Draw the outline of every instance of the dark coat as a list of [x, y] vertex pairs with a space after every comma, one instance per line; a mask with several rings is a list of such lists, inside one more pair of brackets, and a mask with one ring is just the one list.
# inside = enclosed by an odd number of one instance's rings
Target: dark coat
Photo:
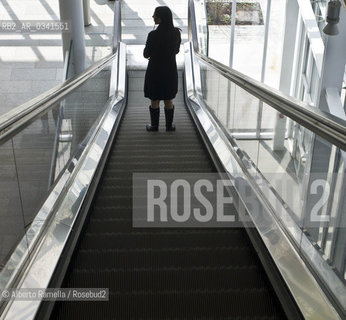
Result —
[[159, 25], [157, 29], [148, 34], [146, 45], [143, 54], [145, 58], [149, 58], [149, 61], [145, 76], [144, 91], [144, 96], [152, 100], [169, 100], [174, 99], [178, 91], [178, 77], [176, 61], [176, 55], [179, 51], [181, 40], [180, 31], [176, 28], [169, 30], [163, 28]]

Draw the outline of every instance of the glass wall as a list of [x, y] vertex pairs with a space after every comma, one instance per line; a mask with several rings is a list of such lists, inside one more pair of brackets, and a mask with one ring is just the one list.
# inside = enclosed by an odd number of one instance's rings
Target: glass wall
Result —
[[[332, 144], [258, 99], [230, 81], [215, 69], [198, 58], [201, 78], [202, 94], [201, 98], [226, 129], [244, 155], [243, 161], [254, 165], [259, 181], [266, 181], [268, 186], [271, 194], [268, 198], [279, 219], [291, 235], [303, 256], [308, 260], [324, 283], [331, 290], [342, 307], [346, 310], [346, 303], [344, 299], [346, 274], [345, 264], [346, 260], [346, 207], [345, 150], [341, 150]], [[238, 1], [207, 2], [209, 37], [209, 56], [249, 76], [276, 88], [281, 88], [283, 78], [289, 77], [284, 92], [316, 108], [320, 98], [324, 45], [320, 32], [314, 32], [325, 25], [320, 16], [325, 14], [326, 1], [300, 3], [303, 7], [284, 1]], [[290, 74], [280, 76], [283, 41], [286, 36], [285, 48], [290, 47], [292, 52], [285, 57], [286, 70]], [[256, 23], [239, 24], [244, 17], [255, 19], [253, 11], [250, 15], [250, 10], [258, 12]], [[232, 2], [237, 4], [237, 14], [233, 16], [230, 9]], [[286, 15], [285, 8], [293, 9], [288, 19]], [[248, 11], [248, 16], [241, 12], [245, 7]], [[295, 25], [290, 24], [292, 17], [297, 21]], [[285, 27], [285, 16], [288, 20]]]
[[[285, 0], [274, 1], [268, 0], [238, 0], [236, 1], [228, 0], [226, 1], [207, 1], [208, 26], [209, 34], [209, 56], [214, 59], [239, 71], [255, 79], [261, 80], [277, 89], [279, 86], [279, 82], [283, 42], [285, 11]], [[232, 16], [232, 2], [236, 3], [236, 15]]]
[[[279, 114], [273, 108], [259, 100], [229, 80], [215, 69], [197, 57], [201, 79], [201, 98], [223, 126], [227, 128], [229, 134], [244, 156], [241, 159], [247, 168], [250, 162], [255, 169], [250, 175], [257, 181], [262, 181], [260, 187], [264, 197], [268, 200], [277, 217], [288, 231], [303, 256], [309, 261], [323, 282], [333, 292], [336, 297], [345, 291], [346, 226], [345, 193], [346, 181], [345, 177], [346, 169], [345, 165], [346, 153], [319, 136], [285, 116], [286, 121], [285, 134], [281, 148], [274, 148], [276, 122], [265, 116], [260, 123], [261, 136], [257, 138], [250, 135], [251, 129], [256, 125], [258, 106], [263, 105], [263, 115], [274, 113]], [[292, 141], [289, 137], [290, 130], [296, 144], [293, 149]]]
[[109, 89], [110, 69], [107, 67], [96, 75], [88, 80], [81, 86], [69, 94], [64, 100], [57, 103], [18, 131], [0, 139], [0, 287], [4, 286], [10, 277], [10, 273], [15, 268], [15, 264], [8, 265], [8, 263], [19, 263], [22, 257], [26, 254], [33, 236], [31, 231], [43, 223], [49, 211], [45, 207], [38, 217], [37, 215], [64, 171], [71, 163], [76, 161], [86, 146], [95, 126], [104, 112], [109, 95]]
[[[263, 82], [275, 88], [279, 88], [284, 27], [283, 23], [285, 14], [285, 0], [280, 0], [276, 1], [266, 0], [230, 1], [206, 1], [207, 10], [209, 37], [208, 45], [210, 57], [241, 72], [250, 77]], [[250, 121], [245, 124], [237, 121], [236, 116], [233, 121], [237, 124], [235, 128], [231, 123], [232, 130], [238, 131], [238, 138], [240, 138], [240, 133], [243, 132], [246, 139], [249, 135], [258, 137], [262, 132], [267, 131], [264, 127], [260, 128], [260, 124], [271, 123], [275, 122], [276, 112], [263, 106], [258, 100], [255, 107], [255, 101], [250, 97], [251, 103], [247, 98], [243, 97], [241, 103], [245, 104], [250, 103], [251, 107]], [[232, 16], [232, 4], [236, 6], [236, 14]], [[237, 100], [241, 96], [237, 94]]]

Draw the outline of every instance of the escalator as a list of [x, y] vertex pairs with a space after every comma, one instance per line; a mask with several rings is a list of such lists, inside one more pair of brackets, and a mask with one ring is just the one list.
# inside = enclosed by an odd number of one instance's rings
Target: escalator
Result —
[[164, 132], [164, 116], [161, 111], [160, 132], [145, 132], [144, 125], [148, 119], [148, 113], [144, 98], [138, 99], [138, 92], [143, 86], [143, 78], [140, 72], [133, 72], [129, 80], [129, 88], [136, 79], [137, 88], [129, 91], [127, 106], [89, 213], [89, 221], [80, 239], [72, 258], [63, 284], [63, 288], [109, 288], [109, 301], [58, 302], [50, 319], [214, 319], [286, 319], [285, 315], [246, 233], [245, 229], [239, 228], [132, 228], [132, 174], [136, 172], [186, 172], [211, 173], [217, 171], [183, 102], [183, 94], [181, 89], [175, 101], [175, 122], [177, 126], [177, 132]]
[[[22, 132], [31, 134], [40, 147], [42, 136], [41, 119], [49, 120], [55, 131], [55, 145], [44, 146], [42, 162], [52, 162], [41, 179], [50, 181], [48, 190], [44, 190], [32, 215], [19, 235], [23, 237], [7, 262], [0, 277], [0, 288], [109, 288], [109, 301], [56, 301], [10, 299], [6, 301], [0, 297], [0, 319], [215, 319], [339, 319], [337, 313], [283, 229], [272, 208], [276, 198], [262, 194], [266, 186], [258, 169], [246, 152], [239, 147], [229, 130], [228, 121], [230, 109], [223, 100], [232, 91], [237, 109], [232, 111], [234, 116], [242, 115], [241, 102], [249, 96], [255, 97], [328, 140], [344, 150], [343, 130], [334, 120], [298, 104], [290, 98], [274, 92], [262, 85], [202, 55], [195, 47], [198, 41], [196, 23], [191, 23], [189, 29], [192, 39], [183, 46], [185, 63], [179, 72], [179, 92], [175, 100], [175, 132], [166, 132], [164, 114], [162, 106], [159, 132], [147, 132], [144, 125], [149, 122], [148, 100], [143, 97], [144, 71], [126, 65], [126, 45], [120, 41], [120, 1], [115, 1], [114, 52], [75, 77], [26, 105], [25, 113], [19, 112], [5, 124], [0, 124], [0, 142], [11, 143], [14, 154], [23, 148]], [[155, 176], [169, 174], [180, 176], [195, 174], [202, 178], [213, 174], [231, 182], [229, 190], [236, 200], [228, 209], [228, 213], [238, 217], [244, 214], [250, 219], [242, 226], [145, 227], [134, 226], [135, 218], [144, 219], [146, 213], [135, 208], [134, 200], [143, 194], [135, 194], [134, 174], [146, 173]], [[32, 186], [18, 176], [18, 194], [28, 192], [29, 199]], [[245, 190], [250, 190], [255, 206], [247, 206]], [[7, 157], [20, 174], [22, 169], [15, 159]], [[188, 19], [195, 18], [192, 9]], [[258, 190], [257, 182], [263, 190]]]

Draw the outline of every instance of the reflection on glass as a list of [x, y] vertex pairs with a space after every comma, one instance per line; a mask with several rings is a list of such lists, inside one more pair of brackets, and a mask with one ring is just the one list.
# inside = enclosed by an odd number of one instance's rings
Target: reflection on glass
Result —
[[269, 134], [273, 135], [274, 129], [276, 124], [276, 120], [278, 115], [278, 112], [274, 109], [265, 103], [263, 103], [262, 106], [261, 123], [260, 128], [260, 132], [263, 134]]
[[[309, 250], [314, 250], [305, 248], [307, 243], [315, 250], [312, 265], [323, 280], [333, 279], [332, 283], [328, 284], [333, 292], [342, 286], [342, 282], [345, 278], [346, 246], [346, 174], [346, 156], [344, 152], [302, 126], [278, 112], [267, 104], [263, 103], [230, 81], [203, 61], [199, 62], [203, 100], [222, 125], [226, 128], [245, 157], [241, 159], [246, 164], [248, 158], [253, 163], [257, 170], [256, 174], [251, 173], [255, 179], [266, 180], [266, 186], [260, 185], [262, 191], [265, 197], [269, 188], [271, 196], [268, 200], [280, 221], [284, 224], [288, 231], [294, 230], [292, 235], [298, 246], [305, 245], [299, 248], [308, 255]], [[259, 106], [262, 106], [262, 112], [259, 112]]]
[[12, 140], [5, 142], [0, 145], [0, 216], [1, 220], [0, 227], [0, 271], [2, 270], [8, 259], [10, 254], [18, 242], [23, 236], [25, 232], [25, 223], [23, 218], [23, 214], [21, 202], [19, 201], [20, 197], [20, 192], [15, 158], [13, 153]]
[[254, 137], [256, 131], [259, 100], [239, 87], [233, 84], [227, 79], [201, 61], [200, 62], [201, 81], [202, 87], [203, 97], [205, 101], [210, 108], [216, 115], [221, 122], [232, 134], [236, 138], [241, 139], [250, 136]]
[[30, 124], [24, 129], [12, 138], [13, 142], [13, 151], [15, 159], [19, 185], [20, 189], [20, 199], [22, 205], [25, 225], [29, 225], [32, 220], [49, 188], [49, 173], [53, 149], [56, 124], [55, 108]]
[[58, 103], [29, 123], [20, 131], [5, 139], [0, 146], [0, 246], [0, 270], [4, 267], [17, 244], [22, 239], [56, 182], [74, 157], [82, 152], [87, 143], [93, 129], [102, 115], [108, 99], [110, 72], [107, 67], [95, 76], [88, 80], [81, 86], [68, 95], [64, 100]]
[[332, 180], [334, 190], [331, 201], [330, 212], [331, 220], [334, 221], [334, 226], [330, 224], [325, 227], [325, 233], [324, 241], [320, 240], [321, 244], [321, 248], [323, 248], [325, 254], [325, 258], [332, 262], [332, 266], [336, 269], [338, 274], [341, 278], [346, 279], [346, 200], [343, 191], [345, 189], [346, 153], [339, 150], [335, 150], [336, 157], [335, 158], [335, 172], [333, 182]]
[[317, 136], [312, 138], [311, 158], [307, 165], [309, 165], [309, 173], [306, 180], [306, 194], [304, 210], [305, 216], [303, 230], [306, 235], [319, 251], [323, 258], [327, 261], [329, 265], [335, 268], [339, 277], [345, 279], [346, 238], [346, 233], [345, 188], [346, 184], [345, 175], [345, 169], [346, 154], [334, 145]]
[[66, 165], [70, 160], [72, 156], [78, 152], [78, 150], [84, 147], [88, 139], [88, 134], [92, 126], [97, 124], [97, 119], [101, 116], [108, 99], [109, 81], [110, 74], [107, 70], [101, 72], [93, 78], [89, 80], [70, 95], [60, 104], [59, 119], [59, 127], [56, 136], [56, 160], [54, 164], [55, 170], [54, 176], [55, 180], [64, 169]]

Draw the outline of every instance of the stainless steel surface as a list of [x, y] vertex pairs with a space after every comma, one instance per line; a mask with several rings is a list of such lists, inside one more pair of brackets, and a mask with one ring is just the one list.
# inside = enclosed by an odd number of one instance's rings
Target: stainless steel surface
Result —
[[[239, 157], [237, 147], [231, 143], [222, 130], [212, 117], [209, 112], [199, 94], [195, 82], [198, 77], [194, 74], [198, 68], [198, 62], [192, 63], [193, 59], [193, 55], [192, 44], [185, 44], [185, 80], [188, 90], [187, 94], [191, 111], [195, 114], [199, 121], [225, 169], [236, 190], [246, 206], [246, 200], [245, 188], [238, 188], [239, 184], [247, 186], [253, 191], [256, 200], [261, 210], [254, 210], [250, 207], [247, 208], [251, 218], [284, 279], [305, 318], [313, 320], [320, 319], [341, 319], [300, 257], [275, 218], [271, 208], [260, 193], [253, 180], [249, 171], [256, 169], [251, 166], [251, 162], [244, 163]], [[194, 71], [188, 69], [191, 65]]]
[[90, 11], [90, 0], [83, 0], [83, 14], [84, 22], [84, 26], [89, 26], [91, 24]]
[[[71, 231], [83, 200], [94, 175], [107, 143], [110, 137], [115, 123], [122, 113], [125, 106], [125, 97], [118, 92], [109, 99], [106, 111], [95, 130], [81, 156], [80, 160], [76, 165], [76, 169], [72, 174], [72, 181], [68, 181], [66, 188], [66, 193], [55, 215], [49, 223], [48, 230], [40, 240], [39, 245], [36, 246], [37, 250], [32, 253], [34, 258], [29, 265], [20, 281], [20, 285], [16, 288], [47, 288], [66, 242]], [[25, 320], [34, 319], [42, 300], [28, 301], [20, 301], [15, 298], [9, 301], [0, 319], [21, 319]], [[123, 54], [119, 60], [118, 70], [126, 71], [126, 54]], [[43, 219], [48, 215], [49, 207], [39, 217]], [[127, 75], [119, 75], [119, 81], [125, 81]], [[126, 46], [121, 44], [120, 49], [126, 53]], [[125, 88], [125, 83], [121, 83], [118, 87]]]
[[120, 1], [118, 0], [116, 0], [114, 4], [114, 22], [113, 29], [114, 27], [113, 34], [113, 44], [112, 42], [113, 53], [115, 53], [117, 49], [119, 42], [121, 42], [121, 8]]
[[[29, 246], [26, 237], [25, 235], [18, 244], [1, 272], [0, 281], [0, 290], [7, 288], [12, 286], [8, 285], [13, 282], [14, 275], [17, 274], [23, 264], [26, 260], [29, 254]], [[0, 302], [1, 306], [3, 302], [3, 298], [1, 295]]]
[[[59, 257], [57, 253], [62, 250], [65, 242], [70, 234], [71, 228], [61, 223], [53, 222], [48, 231], [45, 238], [42, 243], [41, 249], [37, 254], [29, 267], [29, 272], [24, 277], [23, 281], [18, 289], [43, 288], [47, 287], [51, 274], [56, 266]], [[25, 320], [34, 319], [41, 301], [39, 300], [20, 301], [19, 299], [14, 299], [10, 304], [2, 315], [0, 319], [8, 319]]]

